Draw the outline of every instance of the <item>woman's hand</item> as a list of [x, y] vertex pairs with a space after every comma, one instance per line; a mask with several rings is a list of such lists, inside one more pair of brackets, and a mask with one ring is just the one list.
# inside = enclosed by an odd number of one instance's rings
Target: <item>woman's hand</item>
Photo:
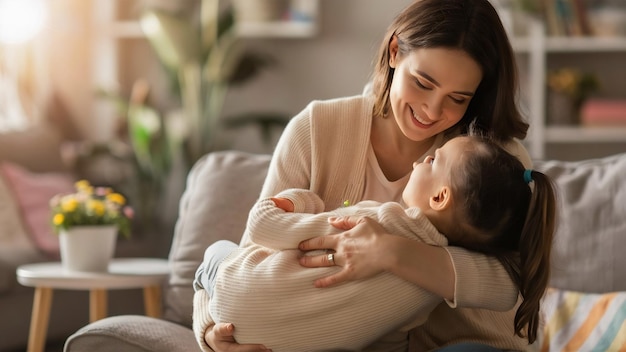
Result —
[[329, 287], [345, 281], [357, 280], [371, 277], [385, 270], [388, 263], [384, 257], [385, 251], [382, 247], [385, 238], [390, 235], [376, 222], [369, 218], [363, 217], [345, 216], [347, 217], [330, 218], [329, 221], [332, 226], [345, 231], [339, 234], [322, 236], [303, 241], [299, 244], [299, 249], [305, 251], [320, 249], [334, 249], [334, 265], [327, 255], [319, 256], [304, 256], [300, 258], [300, 265], [307, 267], [320, 267], [336, 265], [341, 266], [342, 270], [335, 274], [315, 281], [315, 287]]
[[346, 281], [362, 279], [371, 277], [383, 271], [389, 272], [399, 277], [422, 287], [444, 298], [451, 300], [455, 299], [456, 276], [454, 267], [448, 253], [443, 247], [433, 246], [424, 243], [388, 233], [376, 222], [368, 218], [351, 216], [329, 219], [330, 225], [345, 231], [339, 234], [317, 237], [301, 242], [299, 246], [300, 250], [330, 249], [335, 251], [332, 264], [328, 255], [316, 256], [304, 256], [300, 258], [300, 265], [307, 267], [320, 267], [336, 265], [341, 266], [342, 270], [330, 276], [316, 280], [315, 287], [327, 287]]
[[263, 352], [272, 350], [266, 348], [262, 345], [258, 344], [238, 344], [234, 338], [234, 325], [230, 323], [218, 323], [208, 328], [205, 334], [205, 342], [210, 346], [213, 351], [220, 352], [255, 352], [259, 351]]

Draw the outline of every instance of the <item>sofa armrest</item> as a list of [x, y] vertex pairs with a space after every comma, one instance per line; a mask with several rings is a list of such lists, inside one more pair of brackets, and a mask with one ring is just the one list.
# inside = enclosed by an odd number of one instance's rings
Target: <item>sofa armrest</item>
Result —
[[70, 336], [65, 342], [64, 351], [117, 352], [117, 351], [132, 352], [191, 352], [200, 350], [195, 340], [192, 330], [174, 323], [159, 319], [136, 315], [124, 315], [106, 318], [92, 323], [82, 328]]

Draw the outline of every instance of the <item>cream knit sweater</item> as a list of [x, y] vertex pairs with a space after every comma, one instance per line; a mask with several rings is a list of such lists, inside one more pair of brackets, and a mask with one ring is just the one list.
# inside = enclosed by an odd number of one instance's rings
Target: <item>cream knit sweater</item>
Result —
[[[236, 326], [235, 339], [241, 343], [262, 343], [276, 352], [311, 351], [361, 350], [392, 330], [406, 332], [425, 321], [429, 313], [443, 299], [389, 273], [383, 273], [370, 279], [345, 283], [332, 288], [322, 289], [313, 287], [313, 280], [339, 271], [340, 267], [304, 268], [298, 264], [298, 256], [302, 254], [297, 248], [299, 242], [311, 237], [340, 232], [328, 223], [329, 216], [357, 215], [369, 217], [380, 223], [388, 232], [433, 245], [446, 245], [447, 241], [417, 208], [403, 209], [400, 204], [365, 201], [329, 212], [323, 212], [324, 202], [310, 190], [288, 190], [278, 193], [278, 197], [291, 199], [295, 206], [294, 213], [287, 213], [275, 206], [271, 199], [266, 198], [257, 203], [250, 213], [246, 233], [253, 243], [232, 253], [220, 265], [210, 306], [210, 314], [216, 322], [231, 322]], [[406, 350], [409, 342], [406, 338], [393, 346], [393, 350]], [[379, 351], [389, 351], [391, 343], [386, 343]]]
[[[289, 123], [276, 147], [260, 197], [271, 197], [288, 188], [308, 189], [319, 195], [324, 202], [327, 211], [340, 207], [345, 199], [354, 204], [362, 200], [366, 164], [372, 118], [373, 97], [360, 95], [352, 97], [312, 102]], [[456, 276], [454, 301], [439, 304], [426, 323], [415, 329], [411, 341], [410, 351], [421, 351], [459, 342], [477, 342], [486, 343], [498, 348], [520, 350], [525, 349], [526, 341], [514, 336], [513, 323], [518, 296], [518, 292], [502, 265], [496, 259], [457, 247], [444, 247], [449, 252]], [[204, 332], [213, 322], [208, 309], [210, 299], [204, 290], [198, 290], [194, 297], [194, 331], [201, 348], [210, 350], [204, 340]], [[520, 142], [515, 140], [506, 148], [529, 168], [531, 164], [528, 154]], [[245, 234], [241, 243], [244, 247], [252, 242]]]

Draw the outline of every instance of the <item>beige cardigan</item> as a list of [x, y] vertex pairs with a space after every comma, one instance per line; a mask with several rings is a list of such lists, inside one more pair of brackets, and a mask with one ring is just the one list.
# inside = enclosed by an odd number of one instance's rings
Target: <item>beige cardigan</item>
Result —
[[[276, 147], [262, 192], [261, 197], [268, 197], [290, 188], [310, 189], [321, 197], [326, 206], [326, 211], [337, 208], [347, 199], [352, 204], [359, 202], [363, 193], [367, 150], [370, 143], [370, 132], [372, 119], [373, 97], [360, 95], [346, 98], [312, 102], [289, 123]], [[502, 265], [496, 259], [457, 247], [445, 247], [450, 255], [456, 276], [454, 301], [440, 304], [425, 324], [415, 330], [411, 350], [426, 350], [457, 342], [479, 342], [503, 349], [525, 349], [526, 340], [515, 337], [513, 325], [518, 292]], [[203, 289], [194, 295], [194, 331], [201, 346], [208, 350], [203, 337], [205, 331], [212, 322], [208, 309], [209, 298]], [[531, 163], [527, 152], [519, 141], [512, 141], [507, 149], [529, 167]], [[250, 244], [249, 238], [245, 235], [242, 239], [242, 245]], [[458, 306], [465, 309], [451, 309]]]

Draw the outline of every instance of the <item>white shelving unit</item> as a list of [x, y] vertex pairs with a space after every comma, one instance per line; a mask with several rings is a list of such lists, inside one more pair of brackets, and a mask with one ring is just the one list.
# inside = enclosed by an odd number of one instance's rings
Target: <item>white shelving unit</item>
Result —
[[[290, 6], [295, 7], [300, 11], [305, 12], [306, 19], [290, 20], [281, 20], [266, 22], [247, 22], [238, 24], [238, 31], [240, 36], [248, 38], [307, 38], [315, 36], [318, 32], [319, 0], [292, 0]], [[118, 21], [115, 17], [115, 10], [118, 6], [116, 0], [97, 1], [100, 5], [95, 6], [95, 10], [99, 17], [105, 18], [99, 22], [100, 27], [99, 30], [109, 36], [116, 39], [122, 39], [143, 38], [144, 35], [138, 22], [134, 20], [128, 20]]]
[[277, 22], [257, 23], [242, 23], [238, 25], [238, 32], [240, 36], [248, 38], [266, 38], [270, 37], [277, 38], [303, 38], [312, 37], [317, 34], [317, 23], [310, 21], [275, 21]]
[[251, 38], [265, 38], [269, 37], [276, 38], [306, 38], [315, 36], [318, 32], [319, 12], [319, 0], [290, 0], [289, 5], [289, 13], [297, 13], [296, 19], [290, 20], [281, 20], [269, 22], [244, 22], [238, 23], [238, 32], [242, 37]]
[[571, 126], [549, 125], [546, 118], [546, 81], [547, 65], [550, 54], [570, 54], [591, 53], [598, 54], [615, 52], [626, 53], [626, 38], [578, 37], [546, 37], [542, 22], [535, 20], [530, 20], [528, 27], [528, 35], [524, 37], [512, 37], [512, 44], [515, 51], [519, 55], [528, 55], [526, 69], [528, 76], [527, 92], [523, 92], [527, 100], [531, 127], [527, 139], [527, 146], [532, 157], [536, 159], [543, 159], [546, 155], [546, 148], [548, 144], [568, 144], [572, 143], [581, 144], [626, 143], [626, 126], [597, 127], [583, 126]]
[[[125, 47], [121, 44], [128, 44], [128, 40], [144, 40], [145, 37], [137, 18], [119, 18], [120, 10], [130, 8], [141, 3], [141, 0], [132, 1], [122, 0], [92, 0], [92, 42], [91, 46], [92, 58], [91, 81], [93, 87], [115, 90], [120, 89], [128, 91], [130, 87], [118, 87], [120, 72], [124, 65], [118, 60]], [[318, 34], [319, 0], [289, 0], [290, 12], [299, 13], [298, 17], [293, 20], [282, 19], [277, 21], [258, 23], [239, 23], [237, 29], [241, 37], [250, 38], [310, 38]], [[96, 119], [97, 129], [101, 131], [113, 131], [111, 116], [115, 114], [113, 104], [99, 100], [94, 100], [93, 107], [93, 115]], [[105, 132], [101, 138], [108, 138]]]

